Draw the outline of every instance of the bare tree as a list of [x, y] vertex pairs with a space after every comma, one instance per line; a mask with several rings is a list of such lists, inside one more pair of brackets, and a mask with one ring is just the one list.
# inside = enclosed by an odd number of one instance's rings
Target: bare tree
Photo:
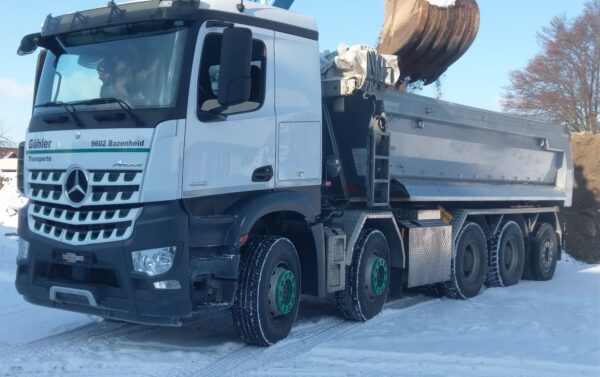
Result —
[[14, 145], [14, 144], [10, 139], [6, 137], [1, 133], [0, 134], [0, 147], [13, 147]]
[[0, 119], [0, 147], [14, 147], [14, 142], [5, 135], [7, 135], [7, 131], [2, 127], [2, 122]]
[[529, 63], [525, 69], [511, 72], [510, 77], [511, 84], [504, 95], [503, 104], [505, 110], [527, 116], [531, 116], [562, 124], [571, 132], [587, 132], [600, 133], [600, 0], [591, 0], [586, 3], [583, 14], [570, 21], [564, 15], [555, 18], [537, 36], [542, 49]]

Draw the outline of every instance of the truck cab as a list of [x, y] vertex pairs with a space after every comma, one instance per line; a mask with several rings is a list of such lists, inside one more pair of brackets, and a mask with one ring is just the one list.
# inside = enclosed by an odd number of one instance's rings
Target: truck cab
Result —
[[[32, 303], [150, 324], [176, 325], [203, 307], [231, 307], [238, 273], [241, 248], [260, 219], [289, 214], [307, 235], [320, 214], [321, 158], [321, 96], [317, 25], [311, 18], [251, 3], [240, 10], [237, 2], [222, 0], [184, 1], [152, 1], [116, 5], [47, 19], [41, 32], [26, 37], [20, 49], [23, 54], [41, 47], [34, 108], [24, 147], [21, 188], [31, 202], [21, 210], [19, 227], [21, 256], [16, 285], [20, 293]], [[307, 252], [316, 252], [314, 244], [307, 247]], [[318, 281], [312, 287], [318, 295]]]

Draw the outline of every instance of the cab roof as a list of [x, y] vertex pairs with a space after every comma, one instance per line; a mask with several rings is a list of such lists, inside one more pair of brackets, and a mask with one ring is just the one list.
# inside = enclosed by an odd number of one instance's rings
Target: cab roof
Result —
[[224, 18], [231, 17], [231, 22], [243, 22], [244, 18], [252, 23], [279, 25], [285, 30], [305, 31], [292, 34], [309, 35], [316, 40], [318, 35], [316, 22], [314, 18], [279, 8], [267, 6], [252, 2], [244, 2], [244, 11], [239, 11], [238, 6], [242, 0], [144, 0], [116, 4], [112, 1], [106, 6], [94, 9], [80, 11], [56, 17], [48, 15], [42, 27], [41, 35], [45, 37], [99, 27], [129, 23], [157, 20], [195, 20], [207, 13], [220, 16]]

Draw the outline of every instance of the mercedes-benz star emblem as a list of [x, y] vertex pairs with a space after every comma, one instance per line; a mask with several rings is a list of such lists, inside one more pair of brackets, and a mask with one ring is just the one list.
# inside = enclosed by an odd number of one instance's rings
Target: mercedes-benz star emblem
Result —
[[71, 169], [67, 174], [66, 180], [64, 184], [64, 191], [67, 198], [71, 203], [77, 205], [81, 203], [85, 200], [88, 195], [89, 184], [86, 172], [82, 168], [76, 167]]

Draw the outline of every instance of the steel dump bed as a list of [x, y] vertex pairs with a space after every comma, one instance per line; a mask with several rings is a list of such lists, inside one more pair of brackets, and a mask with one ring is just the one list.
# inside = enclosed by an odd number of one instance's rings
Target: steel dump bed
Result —
[[[571, 206], [573, 179], [573, 166], [569, 136], [560, 126], [542, 123], [509, 115], [453, 104], [392, 89], [369, 90], [368, 95], [331, 96], [326, 99], [326, 118], [332, 131], [342, 163], [347, 194], [355, 200], [368, 197], [369, 191], [384, 191], [383, 196], [389, 195], [389, 202], [508, 202], [527, 205], [539, 203]], [[389, 158], [389, 167], [380, 163], [387, 153], [370, 151], [381, 147], [370, 147], [380, 142], [381, 137], [388, 138]], [[374, 121], [373, 114], [383, 116], [385, 127], [377, 126], [383, 122]], [[373, 187], [389, 178], [388, 186]], [[373, 130], [379, 135], [374, 138]]]

